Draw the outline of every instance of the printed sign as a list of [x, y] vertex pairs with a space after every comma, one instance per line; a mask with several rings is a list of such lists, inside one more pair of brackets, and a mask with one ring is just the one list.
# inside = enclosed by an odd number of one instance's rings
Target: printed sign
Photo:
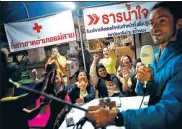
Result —
[[97, 7], [91, 8], [87, 8], [83, 10], [84, 19], [86, 36], [87, 40], [92, 39], [103, 38], [108, 37], [112, 37], [116, 36], [133, 34], [149, 32], [149, 16], [151, 8], [158, 2], [128, 2], [126, 3], [108, 6]]
[[29, 49], [57, 44], [73, 41], [77, 40], [76, 39], [75, 29], [71, 10], [67, 11], [64, 11], [64, 12], [45, 17], [37, 19], [24, 21], [22, 22], [10, 23], [4, 24], [7, 37], [9, 45], [10, 51], [12, 52]]

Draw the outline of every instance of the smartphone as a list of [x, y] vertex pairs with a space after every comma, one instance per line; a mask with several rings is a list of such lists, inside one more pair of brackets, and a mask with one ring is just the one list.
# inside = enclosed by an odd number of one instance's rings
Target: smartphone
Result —
[[72, 118], [67, 118], [66, 121], [67, 127], [73, 126], [74, 124], [73, 118], [71, 117]]

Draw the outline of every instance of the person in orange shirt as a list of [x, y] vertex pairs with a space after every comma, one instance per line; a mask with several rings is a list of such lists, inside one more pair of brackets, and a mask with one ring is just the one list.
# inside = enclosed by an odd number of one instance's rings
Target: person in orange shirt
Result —
[[66, 69], [66, 58], [64, 56], [60, 55], [60, 54], [57, 47], [56, 46], [52, 48], [52, 52], [51, 57], [50, 57], [45, 65], [45, 69], [46, 68], [48, 64], [53, 63], [55, 63], [57, 68], [57, 71], [60, 72], [63, 77], [66, 77], [67, 74]]

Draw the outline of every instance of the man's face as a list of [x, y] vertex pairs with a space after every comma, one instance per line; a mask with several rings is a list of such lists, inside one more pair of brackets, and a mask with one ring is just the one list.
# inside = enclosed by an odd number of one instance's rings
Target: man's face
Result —
[[168, 9], [162, 8], [156, 8], [158, 9], [154, 9], [151, 13], [150, 18], [150, 32], [152, 37], [155, 44], [161, 44], [166, 43], [171, 40], [175, 40], [174, 38], [176, 29], [175, 28], [172, 14], [170, 13]]
[[56, 48], [52, 48], [52, 55], [50, 56], [55, 57], [57, 55], [58, 51], [58, 49]]

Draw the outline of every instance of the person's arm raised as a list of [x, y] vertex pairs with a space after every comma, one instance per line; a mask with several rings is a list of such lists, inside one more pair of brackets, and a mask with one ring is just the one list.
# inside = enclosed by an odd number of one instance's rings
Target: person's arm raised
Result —
[[95, 54], [93, 57], [94, 59], [92, 64], [90, 68], [90, 81], [93, 86], [96, 87], [98, 82], [98, 78], [96, 69], [96, 65], [98, 61], [99, 57], [99, 56]]

